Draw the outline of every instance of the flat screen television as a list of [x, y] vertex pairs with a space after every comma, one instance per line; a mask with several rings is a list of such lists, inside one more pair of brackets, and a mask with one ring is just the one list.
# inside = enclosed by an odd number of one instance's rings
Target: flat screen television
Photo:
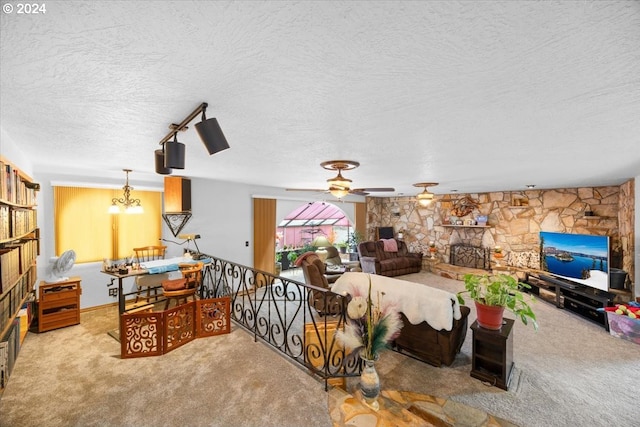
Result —
[[609, 277], [609, 237], [592, 235], [549, 232], [540, 231], [541, 257], [541, 268], [554, 276], [605, 291], [608, 291]]

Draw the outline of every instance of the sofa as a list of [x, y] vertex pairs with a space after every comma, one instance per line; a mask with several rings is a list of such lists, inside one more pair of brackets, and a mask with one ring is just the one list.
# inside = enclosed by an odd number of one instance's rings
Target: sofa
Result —
[[369, 241], [361, 242], [358, 246], [358, 251], [362, 272], [387, 276], [395, 276], [419, 272], [421, 272], [423, 253], [410, 253], [404, 241], [394, 239], [386, 239], [395, 242], [396, 247], [391, 250], [385, 250], [385, 239], [375, 241]]
[[403, 326], [399, 335], [392, 344], [395, 349], [434, 366], [451, 365], [460, 351], [466, 337], [468, 326], [469, 307], [459, 305], [456, 295], [446, 291], [421, 284], [383, 276], [357, 272], [346, 272], [330, 287], [334, 293], [352, 296], [367, 294], [370, 279], [372, 295], [384, 293], [383, 298], [394, 303], [400, 313]]

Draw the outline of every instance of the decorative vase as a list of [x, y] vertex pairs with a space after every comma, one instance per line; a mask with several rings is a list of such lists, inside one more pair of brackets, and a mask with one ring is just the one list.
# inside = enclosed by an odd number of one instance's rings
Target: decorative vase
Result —
[[495, 264], [496, 267], [501, 267], [500, 262], [500, 260], [505, 256], [500, 252], [495, 252], [494, 254], [494, 258], [496, 263]]
[[477, 312], [477, 320], [480, 327], [487, 329], [494, 330], [498, 330], [502, 327], [503, 319], [504, 307], [500, 306], [491, 306], [480, 303], [476, 300], [475, 304]]
[[375, 363], [378, 359], [377, 355], [372, 359], [368, 359], [361, 355], [361, 359], [363, 360], [364, 366], [360, 376], [360, 389], [364, 400], [367, 406], [377, 411], [379, 408], [379, 404], [377, 400], [380, 392], [380, 382], [379, 377], [375, 368]]

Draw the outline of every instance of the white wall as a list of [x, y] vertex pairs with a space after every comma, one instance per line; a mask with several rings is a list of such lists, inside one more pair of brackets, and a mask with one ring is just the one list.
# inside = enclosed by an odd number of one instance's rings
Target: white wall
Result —
[[0, 155], [4, 156], [8, 160], [29, 176], [33, 177], [33, 166], [29, 157], [18, 148], [18, 147], [4, 130], [5, 129], [0, 128]]

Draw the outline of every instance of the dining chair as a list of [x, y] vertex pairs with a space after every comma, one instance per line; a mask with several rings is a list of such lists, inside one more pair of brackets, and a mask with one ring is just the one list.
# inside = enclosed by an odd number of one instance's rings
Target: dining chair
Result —
[[[158, 301], [158, 288], [164, 280], [168, 279], [168, 274], [155, 274], [153, 275], [136, 276], [135, 281], [137, 292], [135, 302], [137, 303], [141, 295], [142, 289], [146, 287], [146, 300], [148, 304], [151, 299], [151, 289], [154, 293], [154, 301]], [[139, 264], [149, 261], [164, 259], [165, 257], [167, 246], [161, 245], [155, 246], [151, 245], [132, 249], [135, 253], [138, 265]]]
[[175, 301], [175, 305], [187, 302], [188, 297], [193, 297], [194, 302], [196, 299], [196, 293], [202, 281], [202, 272], [204, 264], [202, 261], [195, 264], [179, 264], [179, 267], [182, 274], [182, 278], [170, 280], [166, 280], [162, 282], [163, 293], [166, 298], [165, 311], [169, 308], [171, 301]]

